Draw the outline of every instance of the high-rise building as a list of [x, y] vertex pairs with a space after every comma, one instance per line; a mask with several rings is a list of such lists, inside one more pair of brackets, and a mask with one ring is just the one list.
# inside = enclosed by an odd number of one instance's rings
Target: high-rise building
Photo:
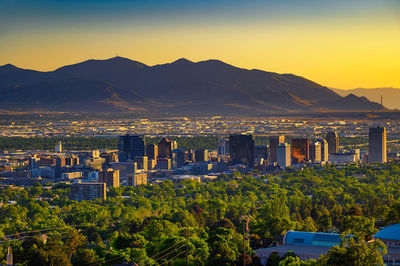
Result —
[[289, 167], [291, 164], [291, 156], [290, 145], [286, 143], [281, 143], [276, 147], [277, 157], [277, 164], [283, 168]]
[[71, 186], [71, 190], [69, 196], [70, 200], [82, 201], [83, 200], [92, 200], [98, 198], [105, 200], [106, 198], [106, 184], [104, 183], [73, 183]]
[[321, 162], [321, 143], [318, 141], [314, 142], [311, 142], [309, 146], [309, 148], [310, 160], [314, 162]]
[[132, 177], [128, 178], [128, 186], [133, 186], [135, 187], [141, 185], [147, 185], [148, 174], [145, 172], [137, 172], [139, 173], [135, 173]]
[[206, 149], [197, 149], [195, 152], [195, 161], [197, 162], [201, 162], [208, 161], [208, 150]]
[[167, 158], [158, 158], [157, 163], [157, 168], [163, 170], [170, 170], [171, 168], [171, 159]]
[[102, 183], [105, 183], [107, 188], [110, 187], [119, 187], [120, 185], [120, 177], [119, 170], [115, 170], [110, 168], [104, 171], [99, 171], [98, 177], [98, 181]]
[[61, 153], [62, 151], [62, 144], [60, 140], [55, 146], [55, 152], [57, 153]]
[[146, 154], [149, 160], [157, 160], [158, 156], [158, 146], [155, 144], [148, 144], [146, 147]]
[[229, 148], [230, 148], [229, 139], [225, 138], [221, 138], [219, 139], [218, 140], [218, 155], [220, 156], [224, 156], [229, 154], [230, 153]]
[[300, 138], [293, 138], [291, 142], [291, 148], [292, 160], [293, 164], [295, 164], [304, 163], [309, 161], [309, 141], [308, 139]]
[[126, 179], [134, 175], [137, 171], [137, 163], [135, 162], [130, 161], [128, 162], [115, 162], [110, 164], [113, 169], [115, 170], [119, 170], [119, 174], [121, 179]]
[[185, 158], [184, 160], [185, 155], [185, 151], [182, 149], [174, 149], [172, 152], [172, 167], [175, 168], [181, 168], [184, 166]]
[[251, 167], [254, 165], [254, 140], [252, 135], [231, 135], [229, 139], [230, 145], [230, 154], [231, 160], [233, 165], [238, 164], [245, 164]]
[[137, 169], [141, 169], [145, 171], [149, 170], [148, 169], [148, 157], [146, 156], [136, 156], [134, 161], [137, 163]]
[[387, 128], [378, 126], [379, 127], [374, 127], [369, 129], [369, 154], [368, 158], [369, 162], [374, 162], [385, 163], [387, 154], [386, 147], [386, 129]]
[[276, 150], [277, 146], [285, 142], [285, 137], [282, 135], [278, 135], [280, 136], [270, 136], [269, 153], [270, 151], [269, 157], [269, 161], [271, 162], [275, 162], [277, 161], [277, 157]]
[[132, 161], [134, 160], [136, 156], [145, 156], [145, 141], [143, 136], [133, 135], [126, 135], [124, 136], [120, 136], [119, 139], [118, 147], [119, 155], [118, 153], [119, 161], [121, 162]]
[[339, 138], [336, 132], [334, 131], [329, 131], [326, 138], [328, 145], [328, 153], [331, 154], [338, 153], [339, 151]]
[[177, 146], [176, 142], [170, 141], [165, 137], [159, 142], [158, 147], [158, 158], [171, 158], [172, 152], [173, 149], [178, 148], [174, 146]]
[[326, 140], [322, 139], [319, 139], [316, 141], [320, 142], [321, 146], [321, 161], [324, 162], [328, 161], [329, 159], [328, 142]]

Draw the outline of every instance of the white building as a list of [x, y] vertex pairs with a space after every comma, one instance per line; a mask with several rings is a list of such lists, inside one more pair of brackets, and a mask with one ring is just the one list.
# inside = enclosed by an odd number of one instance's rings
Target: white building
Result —
[[282, 143], [277, 146], [277, 164], [283, 168], [288, 167], [291, 165], [291, 149], [289, 144], [285, 143]]

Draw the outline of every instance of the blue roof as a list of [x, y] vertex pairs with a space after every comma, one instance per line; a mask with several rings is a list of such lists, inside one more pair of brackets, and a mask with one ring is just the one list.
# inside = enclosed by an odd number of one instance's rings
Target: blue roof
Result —
[[304, 232], [292, 231], [288, 231], [285, 236], [284, 244], [289, 245], [294, 245], [317, 246], [328, 246], [330, 247], [340, 245], [341, 242], [340, 235], [335, 233], [324, 233]]
[[376, 238], [390, 240], [395, 240], [400, 241], [400, 224], [394, 224], [384, 228], [375, 234], [374, 237]]

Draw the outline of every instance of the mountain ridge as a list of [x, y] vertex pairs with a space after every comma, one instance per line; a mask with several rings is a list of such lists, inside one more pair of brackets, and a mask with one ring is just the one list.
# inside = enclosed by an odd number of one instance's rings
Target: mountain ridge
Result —
[[[34, 92], [44, 95], [51, 95], [55, 100], [63, 96], [56, 93], [67, 95], [70, 90], [85, 97], [64, 97], [64, 102], [59, 106], [55, 106], [51, 101], [51, 97], [42, 97], [47, 100], [42, 102], [41, 108], [53, 110], [63, 109], [67, 110], [70, 103], [72, 111], [85, 111], [89, 109], [93, 111], [111, 110], [115, 111], [134, 110], [163, 113], [226, 114], [257, 114], [261, 113], [333, 110], [383, 110], [382, 106], [357, 96], [349, 98], [343, 97], [328, 88], [303, 77], [292, 74], [280, 74], [263, 70], [239, 68], [216, 59], [194, 62], [184, 58], [169, 63], [150, 66], [124, 57], [114, 57], [109, 59], [101, 60], [90, 59], [79, 63], [61, 67], [54, 70], [45, 72], [23, 69], [8, 65], [0, 66], [0, 89], [4, 97], [0, 99], [0, 103], [11, 108], [27, 107], [38, 99]], [[111, 104], [105, 89], [108, 85], [112, 88], [115, 101]], [[14, 101], [18, 94], [22, 92], [25, 96], [23, 101]], [[91, 93], [97, 93], [99, 97], [91, 97]]]

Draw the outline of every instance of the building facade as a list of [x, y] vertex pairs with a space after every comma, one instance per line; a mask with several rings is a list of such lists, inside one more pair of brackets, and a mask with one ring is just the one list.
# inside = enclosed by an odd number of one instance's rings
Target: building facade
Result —
[[339, 151], [339, 138], [336, 132], [334, 131], [329, 131], [327, 134], [326, 138], [328, 145], [328, 153], [331, 154], [338, 153]]
[[379, 127], [370, 128], [369, 131], [369, 162], [373, 162], [384, 163], [387, 161], [386, 155], [387, 157], [386, 144], [386, 129], [387, 128], [378, 126]]
[[251, 168], [254, 164], [254, 140], [252, 135], [231, 135], [229, 139], [230, 145], [230, 154], [231, 160], [233, 165], [238, 164], [243, 164], [247, 165]]
[[269, 150], [269, 161], [272, 162], [276, 162], [277, 160], [277, 146], [285, 142], [285, 137], [282, 135], [278, 135], [280, 136], [270, 136], [269, 141], [270, 139]]
[[292, 163], [295, 164], [305, 163], [309, 161], [309, 140], [305, 138], [296, 138], [292, 139], [291, 144]]
[[120, 162], [125, 162], [134, 160], [136, 156], [145, 156], [145, 140], [143, 136], [135, 135], [126, 135], [124, 136], [120, 136], [119, 138], [118, 149], [118, 157]]

